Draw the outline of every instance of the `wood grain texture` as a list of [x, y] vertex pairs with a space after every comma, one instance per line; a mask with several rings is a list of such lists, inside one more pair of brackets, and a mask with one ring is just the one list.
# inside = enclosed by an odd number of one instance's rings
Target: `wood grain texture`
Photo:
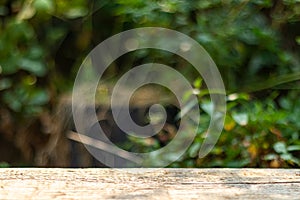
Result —
[[261, 199], [265, 200], [270, 199], [300, 199], [300, 169], [151, 169], [67, 169], [53, 168], [49, 169], [39, 168], [9, 168], [7, 169], [0, 169], [0, 199], [140, 199], [228, 199], [253, 199], [257, 200]]

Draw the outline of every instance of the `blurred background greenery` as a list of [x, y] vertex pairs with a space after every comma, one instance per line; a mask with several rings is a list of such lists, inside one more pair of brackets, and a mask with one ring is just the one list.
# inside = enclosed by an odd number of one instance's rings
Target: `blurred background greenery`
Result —
[[[300, 0], [197, 0], [193, 1], [175, 0], [93, 0], [0, 0], [0, 162], [0, 166], [10, 166], [37, 165], [39, 151], [47, 146], [54, 125], [51, 120], [60, 96], [70, 91], [78, 69], [86, 55], [98, 44], [112, 35], [132, 28], [152, 26], [169, 28], [186, 34], [200, 43], [209, 53], [221, 72], [227, 92], [227, 111], [224, 129], [213, 151], [202, 160], [197, 157], [210, 118], [211, 108], [208, 94], [199, 95], [199, 105], [202, 111], [200, 127], [194, 142], [184, 156], [169, 167], [300, 167], [300, 81]], [[200, 90], [205, 90], [205, 85], [184, 61], [169, 53], [156, 51], [141, 51], [120, 59], [122, 66], [114, 65], [107, 72], [108, 77], [119, 76], [134, 65], [154, 61], [164, 63], [179, 70]], [[150, 150], [154, 143], [133, 140], [139, 149]]]

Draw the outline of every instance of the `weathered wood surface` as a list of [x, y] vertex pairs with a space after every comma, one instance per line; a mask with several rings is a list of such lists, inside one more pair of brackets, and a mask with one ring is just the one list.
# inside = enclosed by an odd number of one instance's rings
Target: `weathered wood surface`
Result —
[[0, 199], [140, 199], [228, 199], [253, 199], [257, 200], [261, 199], [265, 200], [270, 199], [300, 199], [300, 169], [193, 169], [153, 169], [149, 171], [149, 169], [45, 169], [41, 168], [27, 169], [17, 169], [10, 168], [6, 169], [0, 169]]

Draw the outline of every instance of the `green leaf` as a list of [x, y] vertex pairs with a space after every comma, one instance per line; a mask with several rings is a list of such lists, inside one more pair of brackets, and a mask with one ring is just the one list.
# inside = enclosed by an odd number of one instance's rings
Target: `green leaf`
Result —
[[194, 87], [198, 89], [200, 89], [201, 85], [202, 87], [202, 81], [204, 81], [200, 78], [197, 78], [194, 82]]
[[287, 153], [286, 144], [282, 142], [278, 142], [274, 144], [273, 147], [276, 152], [280, 154], [282, 154]]
[[300, 151], [300, 145], [292, 145], [287, 147], [287, 151]]
[[7, 33], [6, 37], [8, 44], [15, 45], [15, 43], [20, 42], [27, 42], [29, 39], [31, 43], [35, 36], [35, 33], [32, 26], [28, 23], [28, 21], [13, 20], [7, 25], [6, 32]]
[[283, 0], [283, 3], [287, 5], [293, 5], [300, 2], [299, 0]]
[[275, 154], [266, 154], [268, 155], [264, 156], [264, 160], [273, 160], [277, 159], [277, 155]]
[[283, 108], [288, 110], [292, 108], [292, 103], [288, 98], [284, 97], [280, 99], [279, 102], [280, 106]]
[[3, 61], [2, 60], [1, 67], [1, 74], [6, 75], [8, 75], [16, 73], [18, 70], [19, 69], [17, 63], [19, 59], [19, 55], [12, 54], [10, 57]]
[[6, 92], [5, 94], [4, 92], [3, 98], [4, 102], [8, 105], [9, 108], [16, 112], [17, 112], [21, 111], [22, 105], [22, 103], [18, 100], [20, 99], [16, 98], [16, 95], [11, 93], [12, 92]]
[[232, 113], [232, 117], [235, 121], [237, 123], [242, 126], [244, 126], [248, 124], [249, 118], [249, 117], [247, 113]]
[[196, 106], [198, 106], [198, 102], [196, 101], [191, 101], [189, 102], [185, 105], [184, 106], [181, 110], [181, 112], [177, 114], [175, 120], [180, 120], [178, 119], [182, 118], [188, 113]]
[[39, 90], [35, 91], [31, 96], [30, 94], [30, 99], [28, 103], [30, 105], [43, 105], [47, 103], [49, 99], [49, 96], [47, 92], [42, 90]]
[[3, 90], [10, 88], [12, 85], [12, 80], [7, 78], [3, 78], [5, 79], [0, 80], [0, 91]]
[[271, 7], [273, 4], [272, 0], [256, 0], [252, 2], [254, 3], [261, 6], [267, 7]]
[[30, 19], [35, 15], [36, 11], [34, 7], [33, 8], [32, 4], [29, 3], [25, 4], [22, 8], [22, 9], [18, 14], [18, 16], [17, 16], [19, 20], [26, 20]]
[[43, 56], [44, 52], [42, 48], [38, 46], [32, 46], [28, 51], [27, 57], [34, 60], [35, 59], [39, 59]]
[[73, 19], [86, 16], [88, 14], [88, 10], [86, 8], [82, 7], [77, 7], [79, 8], [72, 8], [65, 13], [65, 16], [70, 19]]
[[249, 94], [243, 93], [233, 93], [227, 96], [227, 101], [231, 101], [242, 100], [248, 100], [250, 99]]
[[67, 33], [67, 30], [65, 28], [61, 28], [57, 27], [58, 28], [54, 28], [50, 30], [49, 31], [47, 35], [47, 42], [52, 43], [52, 44], [55, 43], [60, 42], [60, 40], [62, 40]]
[[288, 153], [283, 153], [285, 154], [281, 154], [280, 157], [282, 159], [286, 161], [291, 160], [292, 159], [292, 155]]
[[200, 107], [208, 114], [211, 116], [212, 115], [214, 110], [214, 106], [212, 102], [210, 101], [206, 101], [208, 102], [201, 103]]
[[52, 0], [35, 0], [33, 5], [37, 11], [46, 12], [50, 12], [54, 11], [54, 4]]
[[251, 162], [251, 160], [249, 159], [243, 159], [245, 160], [237, 161], [231, 161], [226, 164], [227, 167], [238, 168], [244, 167], [245, 166]]
[[37, 76], [41, 76], [40, 77], [45, 75], [47, 70], [46, 69], [45, 65], [44, 65], [39, 61], [32, 60], [24, 58], [23, 60], [22, 58], [19, 64], [21, 69], [23, 69], [32, 73]]
[[192, 144], [189, 149], [189, 157], [194, 158], [197, 156], [201, 146], [201, 143], [197, 142], [197, 143]]
[[7, 162], [0, 162], [0, 168], [6, 168], [10, 166]]

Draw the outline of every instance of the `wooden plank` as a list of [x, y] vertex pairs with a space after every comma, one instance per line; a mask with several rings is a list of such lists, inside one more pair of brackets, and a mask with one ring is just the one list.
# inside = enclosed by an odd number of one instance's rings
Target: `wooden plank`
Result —
[[254, 200], [263, 199], [300, 199], [300, 169], [103, 169], [67, 169], [53, 168], [49, 169], [39, 168], [8, 168], [6, 169], [0, 169], [0, 199], [256, 199]]

